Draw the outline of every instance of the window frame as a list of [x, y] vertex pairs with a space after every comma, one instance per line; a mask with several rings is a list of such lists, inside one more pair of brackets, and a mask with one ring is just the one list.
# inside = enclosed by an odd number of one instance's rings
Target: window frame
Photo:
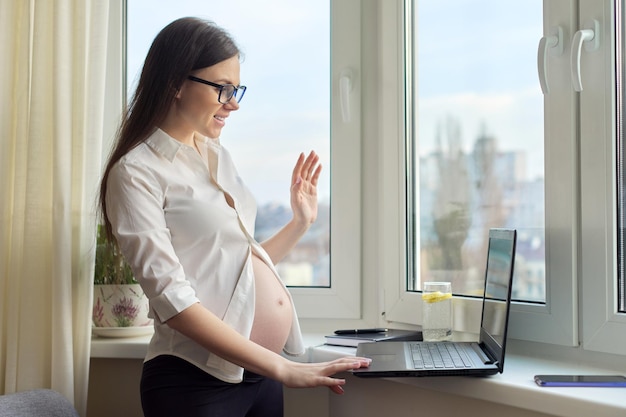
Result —
[[581, 157], [581, 229], [582, 277], [581, 306], [585, 314], [582, 318], [583, 349], [623, 355], [626, 344], [626, 314], [617, 312], [618, 289], [617, 250], [616, 136], [617, 132], [616, 103], [616, 22], [615, 13], [619, 10], [612, 1], [598, 3], [587, 0], [580, 0], [580, 28], [590, 19], [597, 19], [600, 24], [600, 50], [588, 54], [583, 50], [581, 61], [581, 77], [583, 89], [580, 93], [581, 130], [580, 135]]
[[[583, 351], [624, 355], [623, 347], [626, 343], [626, 314], [617, 313], [616, 220], [617, 201], [616, 184], [615, 49], [614, 39], [615, 23], [613, 2], [552, 0], [544, 2], [544, 34], [549, 34], [554, 26], [564, 27], [566, 49], [562, 57], [549, 57], [549, 78], [551, 93], [545, 96], [546, 212], [546, 305], [514, 303], [511, 314], [510, 338], [576, 348], [580, 346]], [[392, 322], [420, 324], [421, 320], [420, 296], [405, 291], [406, 275], [400, 281], [397, 277], [385, 279], [386, 300], [383, 310]], [[587, 56], [583, 53], [581, 68], [584, 90], [580, 93], [574, 92], [571, 83], [571, 37], [592, 17], [600, 21], [601, 51]], [[455, 331], [476, 333], [480, 315], [480, 301], [454, 297]], [[402, 247], [404, 224], [396, 234], [396, 250]], [[394, 180], [404, 181], [402, 172]]]
[[[578, 245], [577, 233], [578, 211], [578, 180], [576, 172], [578, 161], [576, 141], [575, 108], [577, 100], [571, 89], [568, 77], [553, 76], [550, 82], [552, 91], [560, 93], [545, 96], [546, 115], [559, 115], [564, 123], [552, 123], [546, 119], [545, 128], [546, 146], [545, 151], [547, 168], [545, 173], [546, 183], [546, 305], [514, 302], [511, 311], [509, 336], [513, 338], [569, 346], [578, 346], [577, 296]], [[406, 271], [390, 271], [386, 275], [384, 287], [385, 299], [383, 310], [386, 319], [391, 323], [408, 323], [417, 325], [421, 323], [421, 298], [419, 293], [406, 291]], [[480, 300], [459, 296], [453, 298], [454, 328], [457, 332], [478, 333], [481, 308]], [[555, 24], [573, 26], [577, 13], [570, 1], [556, 1], [544, 2], [544, 34]], [[386, 245], [394, 253], [406, 253], [404, 230], [408, 229], [406, 223], [399, 226], [389, 223], [384, 229], [388, 230], [396, 227], [395, 244]], [[395, 2], [398, 9], [394, 17], [397, 21], [386, 23], [390, 27], [415, 27], [409, 18], [404, 19], [403, 7], [409, 12], [413, 1]], [[558, 59], [551, 59], [552, 74], [569, 73], [569, 60], [562, 57]], [[405, 171], [398, 170], [393, 181], [408, 187]], [[399, 66], [403, 64], [403, 57], [398, 55], [394, 61], [385, 59], [385, 63], [394, 62]], [[397, 208], [398, 218], [406, 219], [406, 212], [401, 208]], [[398, 119], [410, 112], [404, 106], [402, 111], [396, 112]], [[402, 85], [398, 91], [411, 91], [414, 85]], [[404, 120], [395, 120], [387, 123], [402, 125]], [[403, 163], [409, 160], [405, 157], [397, 159], [395, 163]], [[397, 99], [398, 104], [411, 103], [410, 99], [403, 100]], [[405, 202], [401, 195], [396, 195], [394, 201]], [[396, 257], [396, 262], [402, 264], [404, 259]], [[416, 241], [420, 235], [416, 225]], [[388, 253], [384, 258], [388, 259], [393, 253]], [[390, 163], [395, 156], [389, 154]], [[407, 151], [403, 149], [402, 154], [407, 155]]]
[[101, 153], [102, 171], [104, 170], [109, 151], [113, 144], [117, 130], [125, 104], [126, 96], [125, 58], [126, 54], [125, 40], [126, 14], [126, 5], [125, 1], [121, 1], [109, 3], [107, 51], [105, 89], [105, 100], [103, 124], [103, 137]]

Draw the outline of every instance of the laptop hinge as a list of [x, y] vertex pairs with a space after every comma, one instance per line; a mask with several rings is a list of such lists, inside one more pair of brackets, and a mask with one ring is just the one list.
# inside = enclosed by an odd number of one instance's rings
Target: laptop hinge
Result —
[[482, 360], [483, 364], [491, 364], [495, 363], [495, 361], [485, 354], [485, 353], [479, 344], [472, 344], [473, 349], [479, 357]]

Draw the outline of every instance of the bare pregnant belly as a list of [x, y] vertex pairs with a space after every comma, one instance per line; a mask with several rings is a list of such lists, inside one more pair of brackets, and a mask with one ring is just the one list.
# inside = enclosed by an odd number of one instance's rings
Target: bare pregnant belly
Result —
[[251, 340], [277, 353], [281, 352], [289, 334], [293, 318], [292, 308], [289, 296], [286, 291], [268, 266], [259, 258], [253, 254], [252, 258], [252, 262], [255, 278], [255, 316], [251, 333]]

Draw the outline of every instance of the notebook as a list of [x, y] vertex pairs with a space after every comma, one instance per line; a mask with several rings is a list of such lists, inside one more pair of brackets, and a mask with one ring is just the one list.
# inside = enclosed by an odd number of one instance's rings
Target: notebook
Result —
[[382, 331], [368, 333], [357, 330], [350, 334], [342, 332], [338, 334], [327, 335], [325, 344], [329, 345], [355, 347], [362, 343], [386, 341], [390, 340], [397, 341], [422, 341], [422, 334], [421, 330], [411, 330], [413, 331], [397, 329], [381, 329]]
[[503, 372], [506, 341], [509, 316], [517, 234], [515, 230], [505, 229], [490, 229], [488, 246], [480, 330], [478, 342], [402, 342], [384, 341], [373, 343], [362, 343], [357, 346], [356, 356], [372, 358], [369, 368], [360, 368], [352, 371], [355, 376], [364, 377], [406, 377], [470, 375], [477, 376], [485, 376]]

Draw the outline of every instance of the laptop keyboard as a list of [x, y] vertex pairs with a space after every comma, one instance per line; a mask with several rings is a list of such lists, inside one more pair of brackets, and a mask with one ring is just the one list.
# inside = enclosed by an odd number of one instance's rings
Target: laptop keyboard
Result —
[[416, 343], [411, 345], [411, 350], [415, 369], [461, 368], [468, 368], [473, 366], [469, 358], [466, 353], [459, 349], [452, 343]]

